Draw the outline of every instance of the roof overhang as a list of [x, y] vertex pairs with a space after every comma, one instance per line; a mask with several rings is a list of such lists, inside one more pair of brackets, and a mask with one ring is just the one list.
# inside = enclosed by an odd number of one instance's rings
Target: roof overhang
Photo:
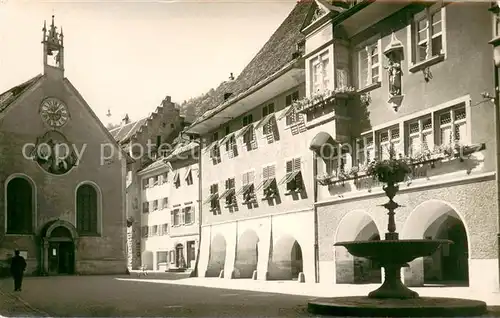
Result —
[[352, 8], [334, 18], [332, 22], [338, 25], [342, 25], [348, 36], [351, 37], [359, 33], [373, 25], [388, 17], [407, 6], [411, 5], [413, 1], [374, 1], [364, 1]]
[[305, 71], [303, 65], [302, 60], [294, 60], [278, 71], [230, 100], [207, 112], [197, 121], [187, 128], [187, 133], [193, 133], [202, 135], [218, 128], [223, 124], [231, 120], [244, 114], [259, 105], [288, 90], [299, 85], [305, 81]]

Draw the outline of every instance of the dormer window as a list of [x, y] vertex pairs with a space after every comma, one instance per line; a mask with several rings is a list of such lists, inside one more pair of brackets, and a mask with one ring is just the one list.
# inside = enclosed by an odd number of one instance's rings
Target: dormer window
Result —
[[192, 185], [193, 183], [192, 170], [193, 169], [189, 168], [187, 170], [184, 178], [187, 184], [188, 185]]

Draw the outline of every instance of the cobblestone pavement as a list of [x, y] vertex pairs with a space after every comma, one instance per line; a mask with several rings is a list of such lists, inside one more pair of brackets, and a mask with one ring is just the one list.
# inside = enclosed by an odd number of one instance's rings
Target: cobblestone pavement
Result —
[[215, 317], [289, 317], [310, 316], [306, 311], [307, 301], [310, 297], [265, 293], [250, 291], [240, 291], [168, 284], [156, 284], [152, 282], [120, 280], [110, 276], [61, 276], [57, 277], [27, 277], [24, 282], [22, 292], [18, 293], [11, 292], [13, 283], [11, 279], [0, 280], [0, 315], [12, 317], [16, 316], [89, 317]]
[[[253, 282], [246, 280], [190, 279], [176, 280], [161, 280], [153, 278], [139, 279], [133, 275], [125, 277], [94, 276], [25, 277], [22, 292], [12, 292], [13, 284], [11, 279], [0, 280], [0, 315], [11, 317], [39, 317], [43, 316], [58, 317], [198, 317], [302, 317], [313, 316], [306, 312], [307, 301], [314, 297], [309, 291], [307, 295], [293, 295], [293, 289], [306, 290], [312, 286], [291, 282]], [[490, 307], [489, 317], [500, 317], [500, 307]], [[281, 291], [288, 294], [269, 293], [264, 291], [277, 290], [276, 286], [281, 286]], [[343, 296], [350, 294], [348, 286]], [[449, 297], [461, 297], [458, 295], [445, 295]], [[362, 288], [355, 286], [351, 291]], [[373, 286], [366, 286], [369, 290]]]

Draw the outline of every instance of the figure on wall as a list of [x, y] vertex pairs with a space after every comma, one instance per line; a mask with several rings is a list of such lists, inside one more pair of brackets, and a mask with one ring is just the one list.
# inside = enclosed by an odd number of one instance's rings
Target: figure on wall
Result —
[[76, 164], [78, 159], [71, 146], [63, 135], [55, 131], [50, 131], [38, 139], [31, 153], [31, 158], [37, 162], [42, 169], [52, 174], [59, 175], [64, 174], [71, 170]]
[[384, 50], [384, 54], [388, 61], [388, 66], [384, 67], [388, 70], [389, 88], [389, 98], [388, 102], [392, 109], [397, 112], [402, 103], [403, 98], [402, 87], [402, 61], [404, 57], [404, 48], [402, 42], [398, 40], [393, 31], [391, 41]]
[[391, 96], [397, 96], [401, 95], [401, 82], [402, 75], [401, 64], [397, 61], [393, 60], [389, 60], [387, 68], [389, 75], [389, 92]]

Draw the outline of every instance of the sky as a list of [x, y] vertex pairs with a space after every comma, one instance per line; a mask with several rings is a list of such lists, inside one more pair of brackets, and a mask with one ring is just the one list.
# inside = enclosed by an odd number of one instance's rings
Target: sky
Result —
[[[49, 1], [37, 0], [0, 0], [0, 93], [43, 72], [42, 53], [42, 29], [44, 20], [50, 25], [51, 17], [54, 13], [56, 26], [63, 27], [65, 52], [65, 75], [80, 92], [104, 124], [117, 123], [127, 114], [133, 120], [144, 117], [153, 111], [168, 94], [175, 103], [203, 94], [229, 78], [231, 71], [236, 76], [256, 54], [294, 7], [296, 0], [197, 0], [138, 0], [134, 1], [118, 0]], [[106, 116], [109, 108], [112, 118]]]

